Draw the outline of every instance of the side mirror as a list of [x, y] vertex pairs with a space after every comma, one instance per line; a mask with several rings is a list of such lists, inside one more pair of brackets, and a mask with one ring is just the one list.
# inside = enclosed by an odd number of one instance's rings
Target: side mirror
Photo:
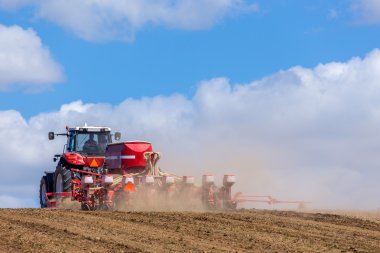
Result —
[[54, 132], [49, 132], [48, 135], [49, 140], [54, 140], [55, 136]]
[[114, 137], [114, 139], [118, 141], [119, 140], [121, 139], [121, 133], [119, 132], [115, 132]]
[[62, 155], [54, 155], [53, 161], [56, 162], [61, 156]]

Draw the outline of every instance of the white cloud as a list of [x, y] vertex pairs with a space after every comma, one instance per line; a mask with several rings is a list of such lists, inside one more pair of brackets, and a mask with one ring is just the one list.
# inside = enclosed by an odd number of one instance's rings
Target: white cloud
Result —
[[40, 89], [62, 80], [63, 76], [61, 68], [52, 58], [48, 49], [42, 45], [40, 38], [37, 35], [32, 29], [24, 29], [18, 26], [13, 26], [7, 27], [0, 24], [0, 91], [5, 90], [10, 88], [10, 86], [19, 85], [31, 89]]
[[53, 1], [45, 0], [36, 1], [32, 0], [19, 0], [15, 2], [7, 0], [0, 0], [0, 7], [7, 9], [12, 9], [29, 5], [36, 7], [37, 11], [37, 16], [55, 23], [73, 32], [78, 36], [84, 39], [91, 40], [106, 40], [115, 39], [128, 40], [132, 39], [135, 31], [148, 24], [155, 25], [163, 25], [171, 28], [188, 29], [204, 29], [212, 26], [227, 15], [235, 13], [258, 11], [258, 4], [249, 4], [244, 0], [152, 0], [132, 0], [128, 1], [110, 0], [105, 1], [101, 0], [85, 0], [81, 1], [67, 0], [57, 0]]
[[[354, 58], [346, 62], [335, 62], [319, 65], [312, 69], [295, 67], [247, 84], [231, 84], [226, 78], [217, 78], [201, 82], [194, 96], [190, 99], [180, 95], [149, 97], [138, 99], [128, 99], [115, 106], [107, 104], [88, 104], [78, 101], [62, 106], [59, 111], [39, 114], [26, 121], [17, 111], [0, 111], [0, 140], [0, 158], [2, 162], [0, 183], [4, 201], [10, 198], [10, 205], [30, 205], [30, 200], [37, 200], [37, 188], [42, 171], [54, 169], [52, 155], [61, 151], [64, 143], [63, 138], [51, 142], [47, 141], [47, 132], [64, 130], [65, 125], [81, 125], [86, 122], [92, 125], [109, 125], [114, 129], [122, 132], [124, 140], [141, 139], [152, 141], [155, 149], [162, 152], [161, 167], [180, 175], [193, 175], [199, 177], [205, 172], [213, 172], [220, 178], [225, 172], [233, 172], [239, 177], [235, 189], [254, 194], [271, 194], [282, 199], [304, 199], [313, 201], [313, 207], [379, 209], [378, 193], [380, 189], [378, 182], [380, 162], [378, 154], [380, 149], [380, 74], [380, 51], [376, 49], [362, 59]], [[17, 202], [12, 198], [22, 198]], [[27, 191], [21, 189], [36, 189]]]
[[376, 0], [351, 0], [351, 8], [356, 15], [358, 17], [356, 17], [358, 22], [364, 24], [379, 24], [380, 22], [380, 1]]

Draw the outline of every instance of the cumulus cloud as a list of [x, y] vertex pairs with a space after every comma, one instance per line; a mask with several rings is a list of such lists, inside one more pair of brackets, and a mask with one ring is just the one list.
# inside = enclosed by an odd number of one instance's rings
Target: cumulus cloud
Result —
[[14, 9], [29, 5], [36, 7], [38, 17], [51, 21], [73, 32], [78, 36], [84, 39], [91, 40], [106, 40], [115, 39], [128, 40], [132, 39], [135, 31], [148, 24], [155, 25], [161, 25], [172, 28], [185, 29], [191, 30], [208, 28], [212, 26], [227, 15], [236, 13], [258, 11], [258, 4], [250, 4], [243, 0], [145, 0], [134, 0], [128, 1], [110, 0], [106, 1], [92, 0], [77, 1], [71, 0], [42, 0], [38, 1], [32, 0], [17, 0], [19, 1], [0, 0], [0, 6], [4, 9]]
[[200, 179], [202, 173], [213, 172], [220, 181], [222, 174], [230, 172], [235, 173], [239, 179], [235, 189], [252, 194], [270, 194], [283, 199], [301, 199], [313, 201], [312, 206], [320, 208], [351, 208], [372, 209], [379, 208], [378, 194], [380, 190], [378, 182], [380, 162], [378, 154], [380, 147], [380, 81], [380, 50], [375, 49], [364, 58], [353, 58], [346, 62], [335, 62], [319, 65], [311, 69], [298, 66], [247, 84], [231, 84], [227, 78], [217, 78], [201, 82], [193, 97], [188, 98], [180, 94], [133, 99], [129, 98], [117, 105], [103, 104], [88, 104], [78, 101], [63, 105], [59, 111], [39, 114], [26, 121], [17, 111], [0, 111], [0, 140], [7, 140], [0, 143], [0, 158], [2, 162], [0, 184], [3, 190], [0, 200], [9, 201], [10, 205], [30, 205], [31, 198], [37, 206], [39, 178], [44, 170], [54, 170], [52, 155], [60, 152], [64, 142], [63, 138], [51, 142], [47, 141], [47, 132], [63, 130], [65, 125], [107, 125], [122, 133], [124, 140], [142, 139], [152, 141], [155, 149], [163, 153], [161, 168], [182, 175], [194, 175]]
[[24, 29], [18, 26], [11, 26], [9, 27], [0, 25], [0, 91], [8, 89], [13, 85], [19, 85], [31, 89], [40, 89], [62, 80], [63, 76], [60, 65], [53, 60], [48, 49], [42, 45], [41, 41], [37, 34], [31, 29]]
[[358, 22], [364, 24], [379, 24], [380, 22], [380, 2], [377, 0], [352, 0], [351, 7], [351, 8], [357, 17], [356, 17]]

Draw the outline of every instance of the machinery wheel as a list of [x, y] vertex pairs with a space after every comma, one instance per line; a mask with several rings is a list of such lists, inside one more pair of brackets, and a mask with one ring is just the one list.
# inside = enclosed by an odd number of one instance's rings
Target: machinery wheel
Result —
[[90, 210], [90, 208], [87, 203], [83, 202], [81, 202], [81, 210], [88, 211]]
[[71, 172], [64, 166], [59, 166], [56, 168], [55, 175], [54, 186], [55, 192], [70, 192], [71, 190]]
[[48, 204], [47, 206], [48, 201], [46, 195], [47, 189], [47, 180], [45, 176], [44, 175], [41, 179], [40, 184], [40, 192], [39, 190], [40, 196], [40, 204], [41, 208], [47, 208]]

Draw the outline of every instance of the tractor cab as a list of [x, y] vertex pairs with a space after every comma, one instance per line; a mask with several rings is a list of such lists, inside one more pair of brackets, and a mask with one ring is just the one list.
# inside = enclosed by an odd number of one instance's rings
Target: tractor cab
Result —
[[111, 133], [109, 128], [104, 128], [94, 127], [90, 128], [79, 128], [78, 129], [74, 128], [68, 131], [68, 138], [66, 146], [66, 151], [69, 152], [83, 153], [89, 156], [93, 155], [97, 155], [104, 156], [106, 148], [108, 144], [112, 143]]
[[[63, 134], [54, 134], [54, 132], [49, 132], [49, 139], [52, 140], [54, 139], [55, 135], [63, 135], [67, 136], [67, 142], [64, 149], [64, 153], [69, 152], [78, 153], [84, 156], [104, 156], [106, 149], [107, 145], [112, 143], [112, 138], [111, 129], [108, 127], [95, 127], [86, 125], [82, 127], [66, 127], [67, 133]], [[120, 137], [120, 133], [116, 132], [114, 135], [114, 139], [119, 141]]]

